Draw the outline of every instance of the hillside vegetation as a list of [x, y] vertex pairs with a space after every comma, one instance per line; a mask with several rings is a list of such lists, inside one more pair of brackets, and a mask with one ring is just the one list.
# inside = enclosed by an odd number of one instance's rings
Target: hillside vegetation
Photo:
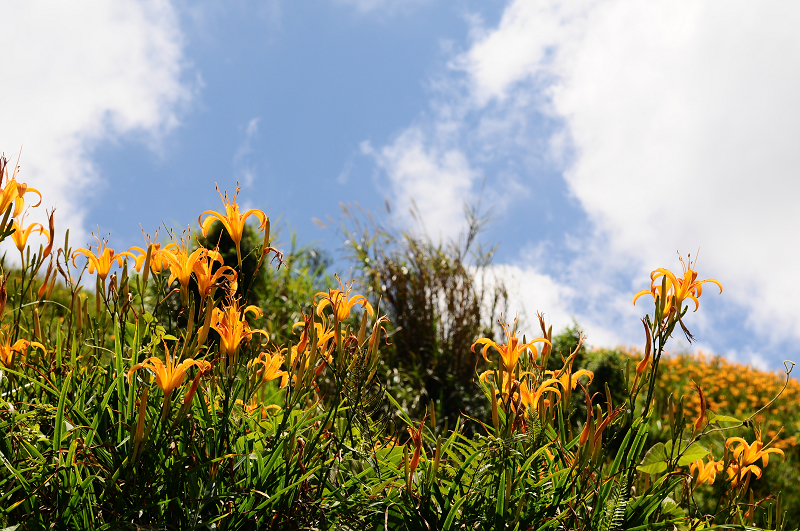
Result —
[[[50, 211], [48, 226], [25, 222], [25, 213], [43, 198], [1, 160], [0, 237], [18, 249], [20, 262], [0, 264], [0, 522], [5, 529], [442, 529], [576, 530], [715, 529], [797, 529], [798, 386], [788, 373], [768, 374], [710, 357], [669, 356], [667, 343], [678, 333], [691, 339], [692, 314], [705, 288], [723, 288], [716, 279], [700, 279], [693, 263], [682, 263], [682, 273], [657, 268], [634, 299], [644, 308], [641, 351], [587, 348], [578, 325], [555, 335], [542, 314], [538, 316], [539, 337], [519, 336], [519, 323], [503, 320], [507, 290], [488, 274], [492, 251], [476, 243], [483, 219], [471, 212], [465, 240], [435, 245], [425, 237], [357, 224], [343, 227], [356, 279], [341, 279], [318, 249], [278, 245], [270, 219], [260, 209], [240, 210], [238, 192], [221, 192], [222, 209], [202, 212], [197, 227], [146, 238], [144, 244], [118, 253], [101, 234], [86, 248], [54, 243], [55, 217]], [[27, 244], [32, 233], [42, 238], [38, 248]]]

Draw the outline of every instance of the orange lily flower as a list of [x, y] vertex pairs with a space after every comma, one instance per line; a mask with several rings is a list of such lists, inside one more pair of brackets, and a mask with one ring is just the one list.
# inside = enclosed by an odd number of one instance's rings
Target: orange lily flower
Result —
[[44, 234], [48, 239], [48, 245], [52, 248], [52, 236], [50, 232], [44, 228], [41, 224], [36, 222], [29, 224], [25, 229], [21, 228], [24, 221], [25, 215], [24, 213], [18, 220], [13, 220], [12, 227], [16, 230], [10, 235], [21, 254], [23, 254], [24, 250], [27, 246], [27, 241], [31, 233], [36, 230], [41, 234]]
[[148, 241], [145, 248], [134, 246], [129, 249], [129, 252], [137, 252], [140, 254], [135, 259], [134, 269], [138, 272], [140, 272], [143, 265], [146, 260], [148, 247], [152, 246], [150, 262], [150, 272], [156, 275], [160, 274], [164, 269], [170, 267], [170, 262], [164, 257], [165, 250], [161, 249], [161, 244], [157, 242], [155, 243], [150, 243], [148, 235]]
[[321, 317], [323, 322], [317, 322], [313, 320], [313, 315], [305, 316], [305, 320], [295, 323], [292, 328], [304, 327], [301, 333], [301, 338], [296, 347], [301, 351], [305, 350], [310, 342], [310, 336], [309, 327], [313, 325], [316, 335], [318, 350], [323, 352], [327, 351], [328, 343], [335, 336], [335, 332], [333, 328], [327, 321], [324, 315]]
[[74, 251], [72, 257], [73, 265], [76, 265], [75, 260], [78, 256], [82, 255], [87, 258], [89, 274], [94, 274], [95, 268], [105, 287], [105, 281], [115, 260], [121, 268], [123, 264], [123, 257], [127, 256], [136, 259], [136, 256], [127, 251], [116, 254], [112, 248], [105, 247], [108, 242], [105, 238], [101, 239], [95, 236], [98, 243], [97, 248], [97, 255], [91, 250], [93, 246], [89, 245], [87, 249], [78, 249]]
[[280, 368], [283, 363], [285, 358], [280, 351], [276, 351], [271, 354], [267, 352], [263, 352], [255, 359], [248, 363], [249, 368], [255, 368], [258, 364], [262, 367], [255, 369], [255, 379], [258, 385], [281, 377], [281, 388], [285, 387], [288, 383], [288, 373]]
[[759, 432], [756, 431], [757, 439], [752, 444], [748, 444], [745, 439], [738, 437], [731, 437], [726, 440], [726, 448], [730, 448], [735, 445], [733, 449], [734, 462], [732, 462], [727, 470], [729, 478], [733, 487], [737, 487], [742, 484], [747, 482], [751, 473], [760, 478], [762, 474], [761, 470], [756, 464], [759, 459], [762, 461], [762, 466], [767, 466], [769, 459], [768, 454], [774, 453], [786, 456], [782, 450], [775, 448], [764, 449]]
[[159, 252], [159, 258], [169, 264], [170, 272], [170, 276], [167, 283], [170, 284], [177, 279], [181, 287], [181, 296], [184, 305], [188, 304], [188, 287], [197, 262], [204, 257], [209, 256], [214, 260], [222, 263], [223, 259], [220, 253], [200, 247], [193, 251], [190, 251], [191, 243], [191, 233], [188, 229], [180, 240], [180, 244], [176, 243], [173, 234], [173, 242], [167, 245], [165, 249]]
[[714, 483], [716, 478], [717, 473], [722, 472], [723, 466], [723, 461], [716, 461], [713, 459], [713, 455], [709, 455], [708, 462], [705, 462], [701, 459], [694, 461], [690, 466], [690, 473], [693, 474], [697, 471], [697, 477], [695, 487], [707, 483], [710, 485]]
[[[160, 248], [160, 243], [155, 243], [153, 247], [151, 254], [150, 271], [154, 274], [158, 274], [162, 271], [164, 267], [169, 267], [169, 264], [161, 257], [159, 255], [162, 251]], [[141, 253], [135, 259], [134, 268], [137, 272], [141, 272], [141, 269], [146, 259], [147, 254], [147, 250], [137, 246], [133, 246], [127, 250], [130, 252], [136, 252]]]
[[[289, 369], [292, 373], [291, 379], [293, 383], [303, 380], [306, 373], [311, 365], [315, 364], [314, 378], [319, 376], [328, 364], [332, 363], [332, 356], [330, 351], [331, 341], [337, 333], [322, 315], [322, 323], [314, 321], [314, 315], [304, 315], [304, 320], [293, 325], [293, 329], [303, 327], [300, 333], [300, 341], [291, 347], [289, 359]], [[311, 351], [312, 346], [310, 330], [315, 330], [316, 344], [316, 350]], [[319, 365], [315, 365], [320, 356], [323, 361]]]
[[738, 437], [731, 437], [726, 440], [726, 447], [729, 448], [734, 445], [733, 452], [734, 458], [742, 467], [746, 467], [755, 463], [761, 458], [763, 466], [767, 466], [769, 459], [768, 454], [773, 453], [779, 454], [785, 456], [781, 449], [775, 448], [763, 449], [763, 443], [760, 438], [760, 434], [757, 434], [757, 438], [752, 444], [748, 444], [745, 439]]
[[252, 335], [258, 333], [269, 339], [267, 332], [260, 329], [251, 330], [245, 318], [248, 313], [253, 313], [258, 319], [264, 313], [256, 305], [250, 305], [241, 310], [237, 300], [229, 296], [228, 305], [221, 308], [214, 308], [210, 325], [220, 336], [220, 355], [225, 356], [229, 355], [234, 356], [238, 353], [242, 341], [250, 339]]
[[41, 204], [42, 196], [40, 192], [33, 188], [29, 188], [26, 183], [20, 183], [16, 181], [16, 177], [19, 170], [19, 166], [15, 167], [13, 174], [10, 178], [7, 169], [7, 160], [4, 156], [0, 156], [0, 177], [5, 178], [7, 182], [0, 190], [0, 217], [13, 201], [14, 207], [11, 217], [15, 218], [21, 214], [24, 208], [24, 196], [28, 193], [36, 193], [39, 197], [39, 202], [32, 207], [36, 207]]
[[588, 375], [589, 381], [587, 385], [591, 385], [594, 376], [593, 372], [585, 369], [580, 369], [573, 373], [572, 370], [572, 361], [570, 360], [569, 364], [560, 370], [558, 371], [554, 371], [546, 370], [545, 373], [553, 378], [558, 380], [563, 389], [575, 390], [577, 386], [579, 378]]
[[732, 487], [736, 488], [743, 484], [748, 484], [751, 472], [758, 480], [762, 475], [762, 470], [756, 465], [751, 465], [743, 467], [738, 463], [734, 462], [729, 465], [726, 471], [727, 475]]
[[40, 343], [23, 339], [19, 339], [11, 345], [11, 337], [4, 331], [0, 331], [0, 359], [0, 365], [7, 368], [13, 368], [15, 364], [15, 355], [18, 354], [25, 356], [29, 347], [34, 346], [46, 353], [46, 348]]
[[544, 394], [546, 392], [552, 392], [557, 395], [560, 400], [561, 395], [561, 391], [557, 388], [555, 384], [561, 384], [560, 380], [552, 378], [542, 382], [535, 391], [528, 384], [527, 380], [523, 380], [520, 384], [520, 399], [523, 405], [527, 408], [537, 409], [540, 399]]
[[319, 302], [315, 302], [317, 309], [317, 315], [321, 316], [324, 309], [329, 305], [332, 307], [335, 320], [339, 322], [346, 320], [350, 315], [352, 308], [359, 303], [367, 312], [371, 316], [375, 315], [373, 308], [364, 295], [354, 295], [350, 298], [351, 283], [346, 288], [338, 276], [337, 276], [341, 289], [329, 289], [327, 293], [323, 292], [319, 292], [314, 296], [314, 300], [320, 298]]
[[198, 288], [201, 299], [201, 305], [208, 295], [213, 295], [216, 288], [221, 282], [226, 281], [232, 291], [236, 291], [237, 275], [234, 269], [228, 266], [222, 265], [212, 272], [214, 266], [214, 262], [222, 262], [222, 255], [215, 251], [210, 251], [195, 261], [193, 271], [197, 280]]
[[[683, 269], [683, 274], [680, 278], [665, 268], [658, 268], [651, 272], [651, 285], [649, 290], [642, 290], [635, 295], [633, 301], [634, 306], [640, 296], [651, 294], [657, 300], [664, 299], [664, 310], [663, 314], [665, 318], [674, 312], [681, 313], [684, 300], [688, 298], [695, 303], [695, 312], [699, 307], [699, 298], [702, 294], [702, 283], [712, 283], [717, 285], [722, 293], [722, 285], [716, 279], [697, 280], [697, 273], [693, 268], [696, 264], [696, 259], [694, 265], [690, 259], [688, 267], [680, 255], [679, 256]], [[662, 283], [659, 279], [666, 278], [666, 291], [662, 293]]]
[[[220, 221], [223, 225], [236, 246], [238, 262], [241, 267], [242, 260], [240, 246], [246, 219], [250, 216], [254, 216], [260, 221], [259, 230], [264, 231], [269, 221], [263, 211], [256, 209], [250, 209], [240, 215], [239, 207], [236, 201], [240, 189], [238, 184], [231, 200], [229, 200], [226, 191], [224, 196], [217, 185], [217, 190], [222, 200], [225, 207], [225, 214], [210, 210], [203, 212], [198, 219], [204, 238], [207, 234], [209, 229], [215, 220]], [[208, 217], [204, 220], [201, 218], [208, 213]]]
[[[138, 370], [144, 368], [151, 370], [156, 375], [156, 383], [162, 391], [164, 395], [165, 407], [169, 401], [170, 396], [175, 389], [183, 384], [186, 373], [191, 366], [197, 366], [201, 373], [209, 370], [211, 366], [209, 362], [202, 360], [188, 359], [176, 364], [177, 360], [172, 357], [165, 342], [164, 345], [166, 365], [160, 358], [153, 356], [148, 358], [142, 362], [135, 365], [128, 371], [128, 379], [130, 384], [133, 374]], [[194, 385], [192, 389], [197, 389]]]
[[[542, 338], [537, 338], [525, 344], [520, 344], [519, 339], [516, 335], [516, 322], [512, 331], [509, 327], [507, 323], [502, 322], [500, 323], [504, 330], [507, 342], [505, 345], [499, 345], [494, 341], [488, 338], [480, 338], [470, 347], [473, 353], [477, 345], [484, 345], [481, 352], [486, 362], [490, 361], [486, 353], [490, 347], [496, 349], [500, 354], [500, 362], [506, 374], [511, 375], [515, 369], [520, 355], [527, 350], [530, 350], [535, 360], [538, 355], [538, 350], [533, 346], [537, 343], [543, 343], [550, 344], [549, 340]], [[506, 382], [504, 393], [507, 394], [510, 390], [513, 378], [509, 378]]]
[[142, 231], [146, 244], [144, 248], [136, 246], [129, 248], [130, 252], [136, 251], [140, 255], [136, 257], [134, 267], [137, 272], [140, 272], [142, 266], [146, 260], [148, 248], [152, 247], [150, 262], [150, 272], [156, 275], [160, 274], [165, 268], [169, 268], [169, 264], [164, 258], [162, 254], [161, 244], [152, 240], [157, 240], [159, 231], [156, 230], [154, 238]]

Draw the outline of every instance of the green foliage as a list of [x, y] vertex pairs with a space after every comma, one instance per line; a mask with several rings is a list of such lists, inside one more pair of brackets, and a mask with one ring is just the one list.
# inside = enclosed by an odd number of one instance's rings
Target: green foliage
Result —
[[[707, 456], [706, 440], [734, 431], [751, 441], [755, 413], [738, 422], [718, 416], [694, 425], [682, 398], [667, 398], [668, 423], [659, 429], [664, 405], [659, 403], [666, 343], [686, 313], [668, 312], [660, 302], [644, 321], [649, 362], [632, 365], [622, 352], [584, 349], [577, 324], [554, 338], [543, 322], [542, 354], [520, 344], [513, 324], [498, 335], [492, 325], [507, 296], [501, 284], [486, 277], [489, 253], [473, 249], [482, 220], [471, 213], [469, 231], [462, 245], [436, 244], [417, 236], [372, 229], [350, 232], [351, 249], [364, 270], [360, 285], [376, 296], [371, 307], [344, 283], [330, 284], [321, 254], [292, 244], [279, 270], [265, 260], [271, 238], [245, 229], [241, 243], [243, 260], [234, 257], [230, 235], [214, 226], [196, 256], [205, 259], [215, 247], [237, 275], [219, 283], [217, 296], [197, 291], [204, 271], [192, 268], [182, 287], [167, 285], [169, 272], [98, 271], [93, 296], [82, 296], [83, 271], [73, 269], [68, 241], [53, 255], [25, 254], [19, 271], [3, 271], [3, 284], [11, 290], [6, 311], [0, 311], [0, 431], [0, 525], [10, 529], [407, 529], [609, 530], [682, 529], [792, 529], [780, 497], [753, 498], [758, 491], [748, 480], [735, 483], [719, 474], [713, 491], [691, 484], [686, 467]], [[571, 354], [574, 372], [590, 366], [594, 379], [588, 389], [572, 388], [567, 360]], [[479, 339], [488, 346], [485, 377], [476, 378], [478, 356], [470, 347]], [[63, 279], [63, 286], [40, 290], [45, 263]], [[739, 457], [729, 451], [720, 469], [727, 470]], [[193, 249], [157, 250], [183, 257]], [[554, 374], [542, 359], [555, 359]]]
[[468, 209], [468, 230], [462, 241], [435, 243], [427, 236], [408, 231], [398, 232], [372, 223], [366, 224], [351, 210], [346, 210], [352, 228], [343, 227], [351, 257], [361, 274], [358, 282], [367, 292], [376, 294], [391, 321], [388, 326], [390, 338], [380, 367], [386, 386], [412, 418], [419, 419], [431, 409], [439, 425], [453, 427], [461, 414], [480, 419], [488, 418], [486, 399], [474, 392], [476, 369], [481, 354], [472, 351], [472, 345], [478, 337], [494, 337], [495, 321], [506, 307], [508, 296], [502, 281], [492, 277], [489, 267], [493, 250], [487, 251], [479, 246], [477, 238], [487, 220]]

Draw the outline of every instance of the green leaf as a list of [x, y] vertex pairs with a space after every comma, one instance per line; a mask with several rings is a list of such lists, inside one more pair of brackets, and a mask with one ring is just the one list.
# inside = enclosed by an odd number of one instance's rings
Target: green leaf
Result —
[[136, 326], [130, 322], [125, 322], [125, 333], [126, 343], [129, 345], [133, 343], [135, 337], [136, 331]]
[[708, 454], [708, 450], [696, 442], [688, 446], [684, 451], [677, 463], [678, 466], [686, 466], [700, 459], [704, 459]]
[[505, 497], [506, 473], [505, 469], [501, 474], [498, 484], [497, 491], [497, 497], [495, 511], [495, 523], [502, 522], [504, 513], [505, 502], [504, 497]]
[[699, 459], [703, 459], [707, 456], [708, 451], [698, 443], [693, 443], [689, 446], [689, 440], [683, 440], [678, 441], [678, 448], [673, 451], [673, 441], [668, 441], [665, 445], [665, 452], [668, 459], [676, 459], [680, 454], [680, 458], [676, 461], [678, 466], [686, 466]]
[[673, 521], [677, 520], [679, 521], [685, 517], [685, 512], [672, 498], [668, 497], [664, 499], [661, 505], [661, 517], [669, 521]]
[[719, 423], [724, 422], [737, 423], [741, 423], [741, 420], [731, 416], [722, 415], [718, 415], [710, 411], [706, 413], [708, 418], [708, 423]]
[[54, 425], [54, 430], [52, 438], [52, 445], [54, 453], [57, 455], [61, 445], [64, 423], [64, 412], [66, 400], [66, 396], [70, 386], [72, 375], [70, 372], [69, 378], [65, 378], [63, 382], [58, 404]]
[[666, 471], [667, 465], [668, 454], [664, 443], [659, 442], [647, 451], [641, 464], [636, 468], [641, 472], [653, 474], [657, 474]]
[[442, 528], [443, 531], [449, 531], [452, 527], [454, 521], [462, 504], [463, 504], [468, 497], [464, 496], [458, 498], [451, 508], [449, 512]]

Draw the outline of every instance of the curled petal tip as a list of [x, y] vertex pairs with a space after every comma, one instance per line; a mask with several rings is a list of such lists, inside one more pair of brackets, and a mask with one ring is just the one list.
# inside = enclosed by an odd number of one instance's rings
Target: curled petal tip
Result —
[[637, 299], [644, 295], [651, 294], [651, 290], [641, 290], [634, 296], [633, 301], [632, 301], [635, 306]]

